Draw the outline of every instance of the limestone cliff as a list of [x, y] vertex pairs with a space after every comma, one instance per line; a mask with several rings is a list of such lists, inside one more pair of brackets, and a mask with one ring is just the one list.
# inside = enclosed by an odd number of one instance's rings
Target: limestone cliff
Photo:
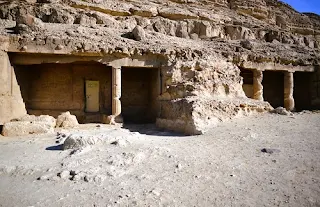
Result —
[[[65, 53], [69, 52], [116, 52], [133, 54], [135, 48], [154, 53], [159, 53], [163, 50], [179, 51], [175, 48], [198, 50], [204, 51], [210, 54], [219, 53], [225, 56], [230, 55], [233, 59], [263, 61], [258, 59], [268, 59], [273, 62], [286, 63], [286, 61], [298, 64], [309, 65], [317, 63], [319, 59], [319, 37], [320, 33], [319, 24], [319, 16], [312, 14], [299, 14], [288, 5], [275, 0], [245, 1], [232, 0], [228, 1], [210, 1], [206, 0], [196, 1], [174, 1], [164, 0], [144, 1], [62, 0], [58, 1], [48, 0], [44, 1], [27, 0], [23, 1], [2, 1], [0, 6], [1, 34], [5, 36], [10, 36], [12, 42], [16, 41], [20, 44], [12, 44], [10, 50], [19, 50], [28, 44], [41, 46], [52, 50], [63, 49], [57, 45], [63, 46]], [[126, 33], [130, 33], [136, 25], [140, 25], [146, 32], [147, 40], [141, 43], [126, 38]], [[242, 48], [239, 41], [244, 39], [252, 40], [254, 47], [250, 50]]]
[[[271, 108], [269, 104], [260, 100], [248, 100], [242, 89], [242, 81], [239, 68], [264, 70], [303, 71], [313, 72], [320, 61], [320, 17], [315, 14], [301, 14], [286, 4], [276, 0], [251, 0], [247, 1], [231, 0], [98, 0], [36, 0], [14, 1], [0, 1], [0, 33], [4, 51], [15, 53], [33, 53], [71, 55], [90, 57], [113, 57], [110, 59], [137, 59], [144, 57], [161, 62], [161, 72], [163, 79], [162, 93], [159, 97], [163, 105], [158, 123], [166, 128], [179, 129], [193, 135], [199, 133], [211, 124], [244, 113], [267, 110]], [[143, 35], [137, 39], [132, 31], [138, 26]], [[317, 81], [316, 87], [320, 87]], [[316, 94], [316, 99], [320, 94]]]

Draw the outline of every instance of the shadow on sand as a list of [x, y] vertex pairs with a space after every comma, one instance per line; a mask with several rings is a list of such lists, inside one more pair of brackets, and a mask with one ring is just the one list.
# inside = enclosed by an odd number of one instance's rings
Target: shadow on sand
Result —
[[63, 144], [59, 144], [61, 145], [51, 146], [46, 148], [46, 150], [53, 151], [62, 151], [63, 149]]
[[166, 130], [161, 129], [157, 128], [155, 124], [123, 124], [122, 128], [127, 129], [131, 132], [138, 132], [138, 133], [152, 136], [156, 136], [179, 137], [186, 137], [186, 135], [184, 134]]

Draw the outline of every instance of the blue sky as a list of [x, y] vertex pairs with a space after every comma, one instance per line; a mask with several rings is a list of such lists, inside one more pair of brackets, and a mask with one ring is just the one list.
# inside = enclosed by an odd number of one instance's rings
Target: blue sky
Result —
[[290, 5], [296, 10], [300, 12], [310, 12], [315, 13], [319, 15], [320, 15], [320, 0], [280, 0]]

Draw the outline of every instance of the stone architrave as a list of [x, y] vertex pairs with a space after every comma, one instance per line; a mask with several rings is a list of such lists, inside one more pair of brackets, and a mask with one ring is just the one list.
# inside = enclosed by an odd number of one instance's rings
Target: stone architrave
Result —
[[257, 100], [263, 101], [263, 87], [262, 83], [263, 77], [263, 72], [259, 70], [254, 70], [253, 73], [253, 97], [256, 101]]
[[293, 96], [294, 84], [293, 72], [285, 72], [284, 75], [284, 107], [289, 111], [293, 111], [295, 107], [295, 104]]

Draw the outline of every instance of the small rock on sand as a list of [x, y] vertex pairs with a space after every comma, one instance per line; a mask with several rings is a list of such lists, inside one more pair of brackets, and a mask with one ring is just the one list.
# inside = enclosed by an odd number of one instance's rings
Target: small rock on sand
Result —
[[262, 151], [260, 152], [271, 154], [276, 153], [281, 151], [277, 149], [264, 148], [260, 150]]
[[63, 179], [69, 179], [70, 177], [70, 171], [65, 170], [59, 173], [58, 174], [59, 177]]
[[50, 180], [50, 178], [51, 178], [55, 175], [53, 174], [49, 173], [51, 174], [46, 174], [39, 177], [37, 180]]
[[62, 114], [58, 116], [56, 123], [56, 127], [68, 128], [72, 128], [78, 125], [79, 125], [78, 121], [75, 115], [71, 115], [69, 111], [68, 112], [62, 113]]
[[182, 164], [180, 163], [179, 162], [176, 166], [176, 168], [180, 170], [181, 168], [182, 170]]
[[102, 140], [97, 137], [93, 136], [84, 136], [77, 134], [70, 134], [66, 139], [63, 144], [63, 150], [72, 149], [78, 149], [93, 145], [94, 145], [102, 141]]
[[114, 145], [122, 147], [126, 147], [127, 146], [127, 142], [124, 140], [120, 140], [122, 139], [111, 142], [112, 145]]

